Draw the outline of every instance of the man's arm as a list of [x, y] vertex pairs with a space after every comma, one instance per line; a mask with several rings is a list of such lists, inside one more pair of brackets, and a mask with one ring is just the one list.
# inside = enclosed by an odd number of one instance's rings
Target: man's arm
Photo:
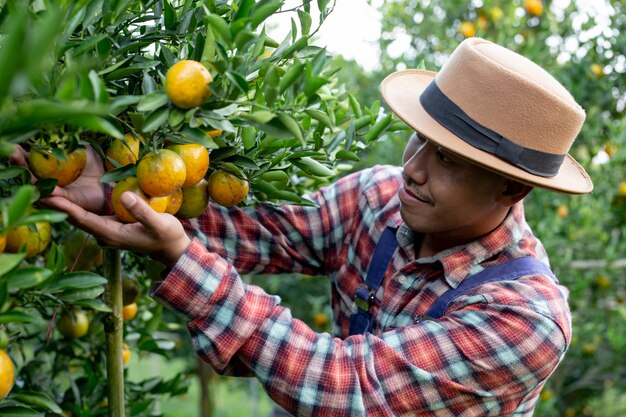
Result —
[[278, 403], [296, 415], [346, 416], [431, 415], [478, 416], [498, 416], [510, 414], [528, 393], [532, 392], [550, 375], [565, 351], [565, 337], [556, 322], [523, 303], [506, 305], [508, 295], [488, 303], [474, 301], [442, 319], [400, 328], [377, 335], [352, 336], [342, 340], [325, 333], [316, 333], [279, 304], [279, 299], [265, 293], [259, 287], [245, 284], [232, 266], [195, 240], [164, 281], [151, 292], [153, 297], [186, 316], [195, 347], [200, 357], [221, 373], [237, 375], [254, 375], [264, 384], [269, 395]]

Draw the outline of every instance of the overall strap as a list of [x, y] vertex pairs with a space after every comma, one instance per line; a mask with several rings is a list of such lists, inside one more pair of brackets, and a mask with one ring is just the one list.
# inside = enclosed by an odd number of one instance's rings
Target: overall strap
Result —
[[516, 258], [501, 264], [490, 267], [474, 275], [466, 277], [457, 287], [447, 291], [438, 298], [422, 317], [428, 318], [437, 319], [443, 316], [450, 303], [459, 296], [476, 287], [486, 283], [509, 280], [515, 280], [521, 277], [531, 275], [544, 275], [558, 282], [549, 267], [534, 257], [526, 256], [524, 257]]
[[360, 285], [355, 292], [354, 299], [357, 306], [357, 312], [352, 314], [349, 319], [350, 319], [349, 335], [363, 334], [372, 330], [373, 319], [371, 308], [375, 301], [375, 295], [382, 281], [389, 264], [397, 246], [396, 231], [393, 227], [387, 227], [384, 231], [376, 246], [374, 253], [369, 266], [365, 282], [365, 285]]

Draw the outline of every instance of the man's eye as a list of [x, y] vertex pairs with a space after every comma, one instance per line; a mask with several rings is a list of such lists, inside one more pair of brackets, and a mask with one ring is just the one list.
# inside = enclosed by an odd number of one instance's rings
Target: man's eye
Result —
[[437, 157], [443, 162], [452, 162], [452, 161], [444, 152], [439, 146], [436, 151]]

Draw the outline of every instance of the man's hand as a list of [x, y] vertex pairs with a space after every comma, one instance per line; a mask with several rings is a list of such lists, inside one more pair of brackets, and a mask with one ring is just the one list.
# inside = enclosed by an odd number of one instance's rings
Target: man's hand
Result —
[[54, 209], [66, 212], [69, 216], [68, 221], [78, 227], [94, 235], [101, 245], [148, 254], [153, 258], [170, 267], [176, 263], [191, 242], [179, 220], [170, 214], [160, 214], [156, 212], [144, 201], [131, 192], [125, 192], [121, 197], [121, 201], [124, 206], [139, 222], [124, 224], [112, 216], [104, 217], [89, 212], [78, 205], [61, 196], [51, 196], [45, 200], [45, 204]]
[[[103, 207], [104, 201], [104, 185], [99, 181], [104, 172], [102, 160], [91, 147], [86, 148], [87, 156], [87, 160], [85, 168], [76, 181], [64, 187], [55, 187], [51, 196], [64, 198], [71, 202], [76, 204], [88, 211], [97, 212]], [[17, 150], [11, 155], [10, 159], [13, 164], [27, 167], [28, 153], [18, 145]]]

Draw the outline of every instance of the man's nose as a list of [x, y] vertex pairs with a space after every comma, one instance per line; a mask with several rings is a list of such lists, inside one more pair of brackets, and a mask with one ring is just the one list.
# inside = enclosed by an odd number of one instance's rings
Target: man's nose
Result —
[[421, 185], [425, 183], [427, 179], [428, 158], [431, 151], [426, 141], [424, 144], [417, 148], [414, 154], [404, 163], [403, 168], [406, 179]]

